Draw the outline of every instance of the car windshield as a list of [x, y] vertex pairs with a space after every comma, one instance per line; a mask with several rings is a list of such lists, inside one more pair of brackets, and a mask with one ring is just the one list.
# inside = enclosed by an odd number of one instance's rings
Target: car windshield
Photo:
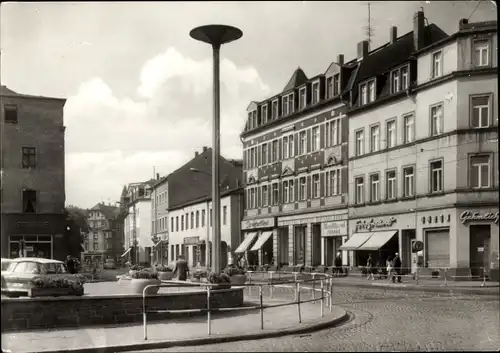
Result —
[[53, 262], [55, 263], [45, 263], [41, 264], [42, 273], [47, 274], [54, 274], [67, 273], [67, 271], [65, 265], [61, 263], [57, 263]]

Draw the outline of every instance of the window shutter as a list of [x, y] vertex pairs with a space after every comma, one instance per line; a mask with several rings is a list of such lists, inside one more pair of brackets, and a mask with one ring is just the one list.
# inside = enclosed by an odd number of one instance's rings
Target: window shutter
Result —
[[311, 142], [312, 142], [311, 139], [311, 131], [312, 133], [311, 129], [307, 129], [309, 130], [306, 130], [307, 148], [307, 152], [310, 153], [312, 149], [311, 146], [312, 145]]
[[321, 173], [319, 174], [320, 180], [320, 197], [325, 197], [325, 173]]
[[257, 162], [257, 166], [260, 166], [261, 164], [262, 159], [261, 158], [261, 145], [259, 145], [256, 147], [256, 151], [257, 157], [256, 156]]
[[256, 193], [257, 193], [256, 197], [257, 201], [257, 208], [260, 208], [262, 205], [261, 188], [261, 186], [260, 186], [256, 188]]
[[294, 156], [297, 156], [299, 153], [299, 147], [300, 143], [299, 139], [299, 135], [300, 134], [296, 133], [294, 135]]
[[268, 144], [267, 152], [268, 156], [267, 155], [268, 163], [270, 163], [272, 162], [272, 143], [270, 142], [266, 143]]
[[282, 139], [278, 139], [277, 142], [278, 147], [278, 151], [277, 156], [278, 154], [278, 160], [281, 160], [282, 158]]
[[349, 185], [348, 178], [348, 168], [346, 167], [341, 169], [341, 181], [340, 179], [341, 187], [341, 191], [343, 194], [347, 194], [348, 192], [348, 183]]
[[312, 177], [309, 175], [308, 174], [306, 181], [306, 197], [307, 199], [311, 199], [312, 191]]

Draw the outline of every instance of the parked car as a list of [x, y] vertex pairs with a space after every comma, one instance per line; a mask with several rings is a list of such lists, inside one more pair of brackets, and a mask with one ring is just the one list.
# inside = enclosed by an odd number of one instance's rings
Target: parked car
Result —
[[6, 271], [10, 264], [11, 264], [12, 260], [12, 259], [5, 258], [1, 258], [1, 270], [2, 272]]
[[105, 268], [103, 269], [116, 269], [116, 263], [114, 259], [106, 259], [103, 267]]
[[65, 277], [69, 279], [74, 279], [76, 275], [70, 274], [63, 262], [56, 260], [41, 258], [30, 258], [17, 258], [12, 260], [6, 271], [2, 271], [1, 276], [1, 293], [9, 297], [27, 296], [32, 286], [31, 280], [36, 277], [54, 276], [61, 277]]

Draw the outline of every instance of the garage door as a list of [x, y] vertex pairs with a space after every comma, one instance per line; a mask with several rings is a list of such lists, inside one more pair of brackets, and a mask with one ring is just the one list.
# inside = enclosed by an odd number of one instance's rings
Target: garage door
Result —
[[434, 230], [426, 231], [426, 242], [425, 246], [426, 250], [426, 259], [427, 267], [430, 268], [448, 267], [450, 264], [450, 238], [449, 229], [444, 230]]

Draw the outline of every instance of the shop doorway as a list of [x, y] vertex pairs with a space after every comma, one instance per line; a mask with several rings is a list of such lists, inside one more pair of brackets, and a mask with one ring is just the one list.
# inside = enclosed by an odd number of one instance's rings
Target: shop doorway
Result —
[[335, 251], [334, 246], [335, 246], [335, 242], [334, 237], [325, 237], [324, 240], [325, 240], [325, 244], [324, 248], [325, 252], [325, 265], [328, 266], [334, 266]]
[[402, 266], [402, 273], [407, 274], [411, 272], [412, 262], [412, 240], [416, 240], [416, 233], [415, 229], [406, 229], [402, 231], [402, 252], [401, 256]]
[[425, 234], [425, 238], [424, 249], [426, 267], [431, 269], [436, 268], [442, 268], [449, 267], [450, 261], [450, 233], [448, 228], [443, 229], [427, 230]]
[[471, 276], [474, 278], [483, 276], [483, 267], [488, 273], [490, 261], [489, 258], [490, 240], [491, 232], [490, 225], [470, 225], [469, 230], [470, 236], [470, 266]]
[[295, 226], [294, 231], [294, 235], [295, 239], [294, 244], [294, 264], [297, 265], [305, 265], [305, 255], [306, 233], [306, 227], [305, 225], [301, 225], [299, 226]]
[[312, 224], [312, 254], [311, 265], [313, 266], [317, 266], [321, 265], [321, 225], [319, 224]]
[[272, 237], [270, 237], [264, 244], [262, 248], [262, 251], [263, 265], [272, 265], [273, 263], [273, 248]]
[[278, 265], [283, 266], [289, 265], [289, 228], [287, 227], [281, 227], [278, 231], [278, 257], [279, 257], [278, 261]]

